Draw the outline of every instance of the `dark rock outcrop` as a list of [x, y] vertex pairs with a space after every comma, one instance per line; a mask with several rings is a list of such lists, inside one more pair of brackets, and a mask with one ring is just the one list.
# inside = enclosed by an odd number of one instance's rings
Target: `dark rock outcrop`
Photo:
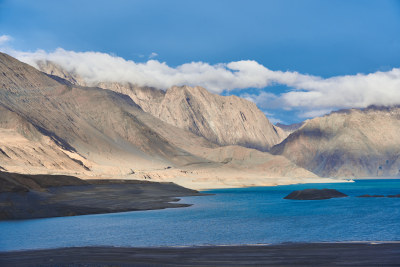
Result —
[[347, 195], [338, 191], [334, 189], [303, 189], [305, 190], [300, 190], [294, 191], [285, 197], [283, 198], [285, 199], [300, 200], [321, 200], [325, 199], [336, 198], [347, 197]]

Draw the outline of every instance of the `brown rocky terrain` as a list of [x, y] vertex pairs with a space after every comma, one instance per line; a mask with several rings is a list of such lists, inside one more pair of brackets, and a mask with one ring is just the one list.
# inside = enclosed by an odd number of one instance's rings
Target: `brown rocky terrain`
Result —
[[254, 103], [235, 96], [221, 96], [213, 94], [201, 87], [195, 87], [183, 86], [181, 87], [173, 87], [167, 90], [164, 98], [155, 113], [155, 116], [168, 123], [183, 129], [186, 129], [215, 143], [222, 145], [239, 145], [264, 151], [268, 150], [272, 146], [280, 142], [283, 138], [275, 127], [269, 122], [264, 113], [260, 111]]
[[68, 150], [50, 136], [47, 136], [43, 134], [29, 122], [15, 112], [11, 111], [0, 105], [0, 170], [11, 169], [23, 173], [37, 173], [44, 169], [55, 172], [59, 171], [66, 172], [87, 172], [91, 163], [81, 156]]
[[370, 107], [362, 110], [356, 109], [345, 110], [309, 120], [298, 130], [292, 133], [286, 140], [272, 148], [272, 153], [284, 156], [299, 165], [323, 177], [392, 177], [399, 176], [400, 172], [400, 107]]

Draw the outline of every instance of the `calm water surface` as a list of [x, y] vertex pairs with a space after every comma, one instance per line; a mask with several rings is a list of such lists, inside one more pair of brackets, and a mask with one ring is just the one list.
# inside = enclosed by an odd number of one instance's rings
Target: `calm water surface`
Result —
[[[0, 251], [78, 246], [92, 246], [96, 245], [113, 246], [164, 246], [242, 244], [331, 241], [400, 241], [400, 198], [356, 198], [355, 196], [366, 194], [400, 194], [400, 180], [360, 180], [353, 183], [325, 184], [310, 184], [270, 187], [261, 187], [237, 189], [228, 189], [205, 191], [216, 195], [184, 198], [181, 202], [194, 204], [192, 207], [152, 211], [118, 213], [110, 214], [0, 222]], [[350, 196], [346, 198], [314, 201], [304, 201], [286, 200], [282, 198], [292, 191], [306, 188], [327, 188], [336, 189]]]

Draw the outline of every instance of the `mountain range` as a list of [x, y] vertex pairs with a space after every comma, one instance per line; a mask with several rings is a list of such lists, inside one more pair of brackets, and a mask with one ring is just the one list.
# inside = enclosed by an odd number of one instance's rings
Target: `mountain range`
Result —
[[[90, 85], [120, 93], [128, 96], [146, 112], [158, 118], [167, 123], [192, 132], [197, 135], [201, 136], [214, 143], [221, 145], [239, 145], [251, 148], [255, 148], [262, 151], [267, 151], [274, 145], [281, 142], [287, 135], [282, 129], [271, 124], [265, 115], [254, 103], [235, 96], [222, 96], [210, 93], [205, 88], [199, 87], [179, 86], [174, 86], [164, 91], [159, 89], [148, 87], [141, 87], [128, 83], [116, 83], [100, 81]], [[75, 85], [85, 86], [89, 85], [81, 76], [74, 71], [68, 72], [60, 66], [50, 61], [37, 61], [38, 69], [48, 74], [61, 77]]]
[[38, 61], [35, 68], [0, 52], [0, 170], [31, 174], [73, 174], [82, 178], [125, 178], [170, 181], [193, 188], [206, 188], [271, 185], [311, 182], [326, 182], [329, 177], [369, 177], [398, 176], [400, 168], [399, 151], [400, 107], [372, 107], [365, 109], [353, 109], [336, 112], [292, 126], [273, 125], [254, 103], [235, 96], [222, 96], [211, 93], [202, 87], [174, 86], [164, 91], [156, 88], [137, 86], [133, 84], [102, 81], [88, 84], [76, 71], [66, 71], [63, 67], [48, 61]]
[[[261, 150], [236, 145], [233, 138], [220, 140], [230, 140], [231, 144], [223, 146], [189, 130], [163, 121], [135, 103], [130, 95], [98, 87], [80, 86], [53, 74], [46, 74], [5, 54], [0, 54], [0, 93], [1, 141], [0, 165], [3, 170], [24, 173], [72, 174], [85, 178], [99, 177], [112, 178], [131, 178], [161, 181], [173, 181], [191, 187], [200, 188], [281, 184], [303, 181], [307, 178], [315, 179], [319, 176], [298, 166], [283, 156], [276, 156], [264, 151], [279, 141], [277, 132], [264, 116], [262, 118], [275, 134], [272, 138], [267, 139], [247, 131], [243, 131], [242, 135], [254, 147], [257, 143]], [[219, 96], [211, 95], [207, 97], [215, 97], [222, 103], [232, 100], [254, 108], [258, 114], [262, 114], [252, 103], [232, 97], [221, 100]], [[185, 94], [189, 89], [195, 94], [206, 93], [202, 88], [175, 87], [171, 90]], [[252, 121], [244, 120], [238, 111], [233, 121], [252, 127]], [[142, 92], [162, 96], [157, 90], [141, 88]], [[141, 106], [160, 106], [160, 104], [148, 102]], [[240, 107], [247, 115], [251, 117], [251, 112], [244, 107]], [[177, 113], [185, 113], [184, 107], [177, 107]], [[242, 139], [238, 138], [236, 142], [240, 143]], [[213, 124], [209, 121], [203, 125]], [[150, 100], [154, 98], [147, 96]]]

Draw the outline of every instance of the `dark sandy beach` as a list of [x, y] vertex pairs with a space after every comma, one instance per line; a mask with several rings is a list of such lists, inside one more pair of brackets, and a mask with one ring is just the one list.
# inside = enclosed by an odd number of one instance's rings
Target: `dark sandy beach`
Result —
[[120, 212], [142, 210], [149, 210], [169, 208], [186, 207], [191, 204], [173, 203], [180, 200], [176, 197], [204, 195], [196, 191], [179, 186], [173, 183], [163, 183], [134, 180], [82, 180], [72, 176], [38, 175], [25, 175], [12, 173], [0, 172], [0, 220], [7, 220], [41, 218]]
[[0, 266], [400, 266], [400, 243], [384, 243], [378, 244], [356, 243], [306, 243], [304, 244], [288, 244], [264, 246], [221, 246], [187, 247], [143, 248], [88, 247], [25, 251], [0, 253]]

